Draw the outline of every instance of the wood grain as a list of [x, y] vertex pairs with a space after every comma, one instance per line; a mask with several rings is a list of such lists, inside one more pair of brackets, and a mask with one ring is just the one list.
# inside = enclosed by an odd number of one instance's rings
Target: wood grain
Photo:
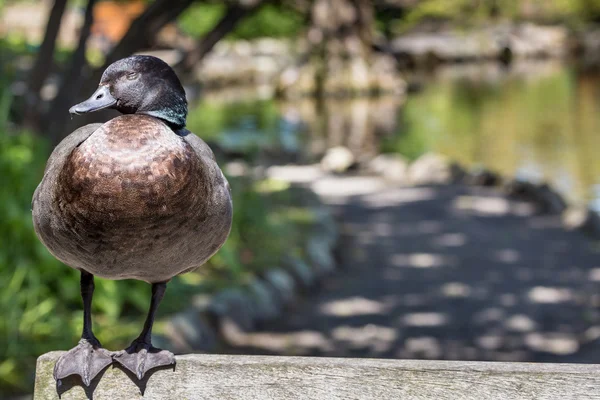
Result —
[[135, 399], [139, 398], [150, 399], [355, 399], [534, 399], [600, 399], [600, 365], [441, 361], [395, 360], [332, 358], [284, 357], [213, 355], [178, 355], [176, 369], [158, 370], [140, 382], [116, 367], [109, 367], [84, 391], [80, 379], [68, 378], [57, 391], [52, 374], [54, 364], [62, 352], [50, 352], [38, 358], [34, 399], [57, 399], [60, 392], [62, 399]]

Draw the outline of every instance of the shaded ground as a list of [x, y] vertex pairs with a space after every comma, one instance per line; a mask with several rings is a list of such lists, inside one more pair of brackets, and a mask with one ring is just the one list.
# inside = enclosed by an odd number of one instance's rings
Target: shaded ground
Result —
[[507, 200], [495, 190], [462, 186], [403, 188], [388, 188], [382, 183], [349, 178], [312, 186], [333, 206], [340, 223], [339, 270], [318, 288], [298, 302], [285, 318], [265, 324], [259, 333], [228, 332], [231, 345], [227, 352], [241, 353], [399, 358], [588, 362], [600, 363], [600, 318], [598, 313], [600, 277], [600, 256], [590, 241], [577, 232], [567, 232], [562, 229], [559, 216], [535, 216], [531, 205]]

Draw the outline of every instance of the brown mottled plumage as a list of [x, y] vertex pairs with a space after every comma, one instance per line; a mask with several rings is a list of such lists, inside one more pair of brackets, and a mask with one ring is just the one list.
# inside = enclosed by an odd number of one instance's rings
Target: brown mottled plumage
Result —
[[102, 125], [89, 125], [77, 131], [90, 132], [89, 136], [77, 146], [73, 142], [71, 152], [51, 156], [52, 162], [34, 198], [33, 212], [34, 224], [39, 237], [56, 258], [68, 265], [107, 279], [137, 279], [151, 283], [168, 281], [172, 277], [201, 265], [221, 247], [227, 237], [231, 222], [231, 207], [228, 186], [206, 144], [194, 135], [178, 136], [162, 121], [150, 116], [132, 114], [118, 117]]
[[[172, 277], [199, 267], [225, 243], [231, 227], [232, 209], [229, 185], [218, 166], [210, 148], [197, 136], [184, 129], [187, 105], [181, 84], [170, 67], [156, 57], [132, 56], [114, 63], [105, 71], [97, 91], [88, 100], [73, 107], [70, 111], [77, 114], [95, 111], [104, 108], [114, 108], [125, 114], [102, 124], [92, 124], [79, 128], [60, 143], [50, 156], [42, 181], [34, 193], [32, 205], [33, 222], [37, 235], [54, 256], [69, 266], [82, 271], [81, 286], [84, 308], [84, 327], [80, 343], [57, 361], [54, 374], [57, 381], [71, 374], [79, 374], [86, 385], [106, 366], [116, 360], [141, 378], [150, 368], [174, 363], [173, 353], [151, 346], [151, 331], [155, 313], [164, 293], [167, 283]], [[143, 331], [127, 350], [112, 353], [102, 348], [91, 329], [91, 307], [94, 275], [109, 279], [138, 279], [152, 284], [152, 303]]]

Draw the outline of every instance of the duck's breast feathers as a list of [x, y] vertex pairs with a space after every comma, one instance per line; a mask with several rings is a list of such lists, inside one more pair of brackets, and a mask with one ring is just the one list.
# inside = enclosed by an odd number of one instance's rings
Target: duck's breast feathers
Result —
[[197, 212], [201, 209], [202, 197], [208, 195], [206, 166], [202, 163], [193, 149], [164, 123], [152, 117], [141, 115], [124, 115], [111, 120], [100, 127], [70, 154], [57, 182], [59, 197], [65, 200], [66, 207], [75, 207], [77, 212], [85, 211], [91, 214], [112, 214], [127, 218], [153, 214], [165, 216], [181, 212], [195, 204]]

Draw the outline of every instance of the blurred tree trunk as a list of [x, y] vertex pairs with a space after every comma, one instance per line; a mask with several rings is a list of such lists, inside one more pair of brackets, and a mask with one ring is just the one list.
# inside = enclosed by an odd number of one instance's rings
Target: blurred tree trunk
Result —
[[[167, 24], [175, 19], [188, 7], [192, 4], [195, 0], [156, 0], [139, 16], [134, 20], [126, 33], [119, 42], [106, 57], [104, 65], [91, 71], [84, 57], [81, 62], [77, 53], [71, 62], [70, 72], [65, 77], [75, 77], [76, 82], [65, 84], [53, 102], [48, 120], [52, 120], [48, 133], [55, 144], [77, 127], [95, 121], [106, 120], [107, 115], [110, 111], [87, 114], [71, 121], [67, 112], [69, 107], [91, 95], [97, 86], [104, 71], [112, 62], [128, 56], [137, 51], [151, 46], [157, 33]], [[81, 54], [85, 55], [85, 43], [80, 40]], [[79, 71], [78, 75], [72, 75], [71, 71]], [[83, 74], [86, 79], [81, 79]]]
[[[47, 115], [48, 128], [47, 133], [55, 144], [76, 127], [92, 122], [106, 120], [112, 111], [102, 111], [81, 116], [71, 121], [67, 112], [69, 107], [91, 95], [97, 86], [105, 69], [114, 61], [126, 57], [139, 50], [151, 47], [157, 34], [164, 26], [173, 21], [196, 0], [156, 0], [137, 18], [133, 21], [129, 29], [117, 45], [110, 51], [101, 67], [90, 71], [85, 59], [86, 42], [88, 38], [93, 16], [89, 15], [89, 27], [83, 29], [78, 48], [72, 59], [59, 93], [53, 102]], [[225, 15], [219, 23], [212, 29], [186, 58], [190, 68], [210, 51], [219, 40], [234, 29], [238, 22], [251, 13], [262, 2], [258, 0], [241, 0], [229, 6]], [[86, 21], [88, 21], [87, 12], [96, 0], [90, 0], [86, 14]]]
[[84, 22], [81, 28], [78, 45], [70, 60], [69, 66], [63, 77], [60, 88], [57, 95], [51, 104], [48, 112], [45, 118], [45, 126], [47, 127], [51, 140], [56, 143], [61, 139], [63, 135], [58, 134], [58, 128], [62, 127], [68, 119], [69, 114], [67, 112], [71, 102], [73, 102], [73, 96], [81, 85], [83, 77], [83, 72], [87, 65], [86, 58], [87, 41], [90, 35], [93, 22], [93, 10], [96, 0], [88, 0], [85, 12]]
[[128, 56], [137, 51], [144, 48], [148, 48], [152, 45], [157, 34], [163, 27], [174, 20], [194, 2], [194, 0], [157, 0], [151, 3], [145, 11], [137, 18], [133, 22], [127, 32], [116, 46], [112, 50], [106, 58], [103, 66], [95, 71], [94, 76], [99, 79], [103, 71], [112, 63], [117, 60]]
[[313, 0], [310, 12], [310, 26], [306, 34], [307, 52], [302, 63], [283, 72], [280, 81], [280, 93], [287, 97], [311, 94], [319, 96], [326, 95], [363, 95], [381, 91], [388, 92], [395, 92], [403, 90], [403, 83], [397, 74], [395, 60], [389, 55], [373, 54], [374, 10], [373, 2], [369, 0]]
[[263, 2], [259, 0], [247, 3], [242, 2], [230, 5], [221, 19], [206, 35], [199, 40], [194, 48], [186, 54], [184, 58], [178, 67], [178, 71], [187, 72], [193, 70], [194, 66], [199, 62], [211, 51], [215, 44], [229, 33], [234, 30], [237, 25], [242, 19], [250, 14], [257, 9]]
[[57, 38], [60, 28], [62, 19], [66, 6], [67, 0], [55, 0], [49, 15], [43, 40], [36, 58], [35, 63], [30, 72], [28, 84], [28, 97], [26, 106], [24, 124], [36, 130], [38, 126], [40, 117], [38, 106], [40, 95], [40, 91], [51, 69], [50, 67], [53, 63], [53, 56]]

